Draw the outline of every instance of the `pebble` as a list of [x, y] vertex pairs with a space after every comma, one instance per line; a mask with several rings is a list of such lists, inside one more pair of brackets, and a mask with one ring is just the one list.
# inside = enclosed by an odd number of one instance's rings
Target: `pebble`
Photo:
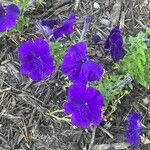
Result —
[[93, 7], [96, 9], [100, 9], [100, 5], [96, 2], [95, 1]]
[[110, 25], [110, 21], [107, 19], [102, 18], [100, 21], [101, 24], [107, 27]]

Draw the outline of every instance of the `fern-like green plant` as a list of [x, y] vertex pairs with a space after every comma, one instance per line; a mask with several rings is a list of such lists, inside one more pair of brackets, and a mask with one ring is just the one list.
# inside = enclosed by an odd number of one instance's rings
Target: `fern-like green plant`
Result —
[[137, 36], [133, 37], [134, 36], [128, 36], [130, 37], [126, 38], [126, 42], [128, 46], [126, 49], [127, 53], [126, 55], [119, 63], [120, 68], [122, 73], [124, 74], [128, 74], [137, 82], [143, 86], [147, 88], [149, 88], [150, 82], [150, 50], [147, 46], [145, 42], [146, 38], [146, 34], [142, 32], [140, 32]]
[[103, 78], [103, 79], [98, 81], [98, 85], [97, 89], [102, 93], [103, 93], [105, 100], [105, 107], [107, 107], [108, 106], [110, 102], [115, 101], [115, 100], [120, 98], [123, 94], [123, 92], [122, 87], [118, 88], [117, 88], [113, 90], [113, 87], [124, 77], [121, 75], [113, 75], [105, 74]]

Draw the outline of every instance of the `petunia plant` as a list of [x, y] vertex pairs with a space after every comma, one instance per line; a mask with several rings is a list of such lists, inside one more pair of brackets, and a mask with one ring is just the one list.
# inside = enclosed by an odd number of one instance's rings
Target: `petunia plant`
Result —
[[19, 57], [21, 65], [20, 68], [21, 73], [22, 73], [29, 76], [32, 80], [39, 81], [43, 80], [53, 73], [55, 69], [52, 56], [51, 57], [49, 46], [47, 42], [41, 38], [38, 38], [34, 40], [29, 40], [24, 43], [21, 44], [18, 49], [19, 51]]
[[102, 120], [102, 109], [104, 101], [104, 98], [102, 94], [94, 88], [89, 86], [88, 88], [85, 84], [77, 83], [79, 84], [75, 84], [69, 87], [68, 92], [68, 96], [67, 101], [64, 106], [65, 112], [71, 115], [71, 121], [73, 125], [79, 126], [83, 128], [87, 128], [91, 125], [96, 125], [96, 126], [100, 124]]
[[118, 61], [118, 60], [123, 58], [125, 56], [126, 52], [124, 48], [123, 47], [123, 40], [120, 29], [119, 30], [119, 26], [117, 26], [113, 28], [110, 33], [106, 40], [105, 45], [104, 43], [104, 48], [107, 49], [111, 50], [110, 51], [111, 56], [114, 62]]
[[133, 112], [129, 114], [126, 121], [125, 130], [125, 134], [124, 132], [125, 137], [130, 145], [137, 146], [139, 144], [140, 140], [140, 136], [144, 131], [144, 127], [141, 123], [140, 120], [141, 120], [141, 116], [140, 114], [136, 112]]
[[15, 27], [20, 14], [20, 11], [17, 5], [13, 4], [8, 5], [5, 9], [4, 7], [0, 2], [0, 32], [4, 32], [7, 31], [7, 30], [12, 28]]
[[104, 71], [104, 70], [101, 64], [96, 63], [96, 62], [89, 59], [86, 54], [87, 48], [87, 46], [85, 42], [79, 42], [73, 45], [72, 45], [68, 48], [63, 60], [61, 67], [62, 72], [67, 75], [72, 82], [79, 83], [85, 83], [98, 80], [102, 78]]

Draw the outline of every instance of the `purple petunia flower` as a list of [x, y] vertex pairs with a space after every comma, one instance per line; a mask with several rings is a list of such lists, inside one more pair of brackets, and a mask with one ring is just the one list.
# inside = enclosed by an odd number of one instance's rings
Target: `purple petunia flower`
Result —
[[64, 35], [68, 35], [72, 33], [74, 30], [74, 26], [76, 19], [75, 15], [73, 14], [71, 14], [68, 19], [62, 21], [60, 27], [57, 28], [56, 26], [55, 28], [56, 22], [55, 20], [49, 20], [37, 21], [37, 28], [45, 34], [45, 36], [50, 37], [52, 41], [57, 39], [61, 37], [64, 37]]
[[38, 38], [34, 40], [28, 40], [27, 42], [23, 43], [19, 46], [19, 57], [21, 64], [20, 70], [21, 72], [22, 73], [29, 76], [32, 80], [38, 81], [42, 80], [46, 78], [51, 74], [54, 72], [55, 68], [53, 63], [53, 59], [51, 55], [50, 54], [50, 50], [47, 42], [45, 41], [41, 38]]
[[66, 113], [71, 115], [71, 121], [73, 125], [79, 126], [83, 128], [88, 128], [91, 124], [95, 125], [99, 125], [101, 123], [102, 119], [102, 107], [104, 102], [104, 98], [102, 94], [94, 88], [92, 87], [86, 87], [86, 85], [82, 84], [76, 84], [69, 87], [68, 92], [68, 99], [66, 103], [64, 104], [64, 108]]
[[109, 49], [111, 54], [111, 56], [114, 62], [115, 60], [115, 62], [118, 61], [120, 59], [121, 59], [125, 56], [126, 52], [123, 47], [123, 41], [119, 27], [120, 26], [117, 26], [113, 28], [108, 37], [104, 45], [104, 48]]
[[56, 39], [57, 39], [64, 36], [65, 35], [71, 35], [69, 34], [73, 33], [74, 29], [74, 25], [76, 20], [76, 18], [74, 14], [71, 14], [68, 19], [62, 21], [61, 25], [59, 26], [61, 27], [59, 27], [55, 29], [54, 29], [53, 33], [53, 37]]
[[14, 4], [11, 4], [6, 7], [6, 8], [5, 10], [0, 2], [0, 32], [4, 32], [9, 29], [15, 26], [18, 18], [19, 18], [20, 12], [19, 8]]
[[91, 82], [92, 81], [99, 80], [102, 76], [104, 72], [104, 71], [103, 67], [99, 64], [93, 61], [88, 59], [86, 55], [87, 46], [85, 42], [79, 42], [75, 44], [70, 46], [67, 51], [66, 56], [65, 54], [64, 59], [61, 68], [62, 72], [69, 77], [69, 79], [73, 82], [78, 82], [85, 83], [89, 81]]
[[125, 136], [127, 139], [129, 144], [135, 146], [140, 142], [140, 134], [143, 133], [144, 129], [145, 128], [141, 125], [140, 121], [141, 117], [139, 113], [134, 112], [130, 114], [129, 115], [127, 121]]

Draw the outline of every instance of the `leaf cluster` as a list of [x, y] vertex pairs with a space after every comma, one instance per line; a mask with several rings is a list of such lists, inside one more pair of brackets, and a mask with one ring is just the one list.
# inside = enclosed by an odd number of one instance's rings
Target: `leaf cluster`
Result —
[[98, 84], [98, 88], [97, 89], [101, 92], [102, 92], [105, 98], [105, 104], [106, 108], [109, 104], [109, 103], [118, 99], [123, 95], [123, 91], [122, 87], [120, 88], [113, 89], [113, 88], [115, 85], [116, 84], [121, 80], [123, 76], [121, 75], [113, 75], [105, 74], [102, 80], [99, 80]]
[[143, 86], [147, 88], [149, 88], [150, 82], [150, 50], [147, 46], [145, 42], [146, 38], [146, 34], [142, 32], [141, 32], [136, 36], [135, 37], [131, 36], [127, 37], [126, 40], [127, 47], [126, 49], [127, 53], [126, 55], [119, 63], [120, 68], [122, 73], [127, 74], [128, 74], [137, 82]]

